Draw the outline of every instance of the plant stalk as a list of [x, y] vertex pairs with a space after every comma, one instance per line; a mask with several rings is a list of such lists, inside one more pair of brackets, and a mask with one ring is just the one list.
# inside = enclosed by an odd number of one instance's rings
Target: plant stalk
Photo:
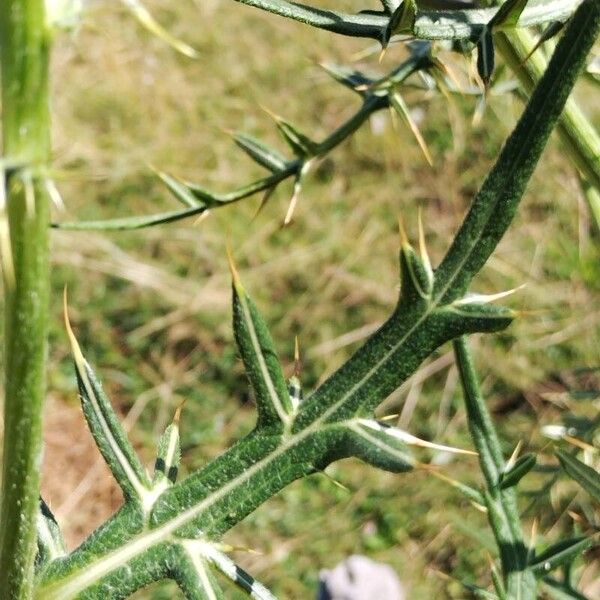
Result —
[[45, 180], [45, 169], [50, 157], [50, 122], [48, 100], [48, 68], [49, 38], [43, 0], [1, 0], [0, 5], [0, 52], [3, 156], [1, 168], [0, 231], [5, 298], [5, 338], [4, 342], [5, 376], [3, 462], [0, 524], [0, 599], [22, 600], [32, 596], [36, 542], [36, 520], [39, 503], [39, 487], [42, 440], [42, 412], [45, 389], [45, 367], [47, 347], [49, 288], [48, 238], [49, 224], [49, 204]]
[[[595, 188], [596, 193], [600, 193], [600, 135], [588, 119], [574, 99], [570, 97], [564, 108], [557, 129], [562, 142], [569, 156], [587, 183]], [[535, 44], [535, 39], [527, 29], [514, 29], [499, 32], [494, 36], [495, 46], [518, 79], [526, 96], [530, 97], [547, 67], [547, 60], [539, 50], [528, 56]], [[597, 227], [600, 229], [600, 214], [598, 210], [597, 199], [588, 198], [592, 215]], [[498, 5], [503, 3], [499, 0], [487, 1], [487, 5]]]
[[534, 574], [527, 567], [527, 550], [524, 543], [521, 524], [514, 489], [501, 490], [499, 484], [505, 465], [498, 436], [485, 401], [481, 393], [479, 383], [466, 337], [462, 336], [453, 342], [457, 365], [459, 370], [464, 396], [470, 434], [479, 456], [480, 466], [486, 483], [485, 496], [489, 519], [499, 551], [502, 568], [505, 579], [507, 598], [515, 598], [536, 600], [536, 582]]

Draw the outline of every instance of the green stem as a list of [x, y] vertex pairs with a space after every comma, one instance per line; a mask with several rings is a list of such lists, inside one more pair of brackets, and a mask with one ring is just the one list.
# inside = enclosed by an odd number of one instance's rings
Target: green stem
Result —
[[[600, 193], [600, 135], [584, 114], [575, 100], [571, 98], [566, 103], [557, 128], [562, 142], [571, 160], [584, 177], [596, 190]], [[526, 30], [520, 29], [509, 31], [499, 31], [495, 37], [495, 46], [518, 79], [525, 94], [530, 97], [547, 67], [547, 62], [542, 53], [538, 51], [527, 58], [535, 43], [533, 36]], [[593, 200], [588, 198], [593, 218], [600, 229], [600, 215]], [[497, 5], [502, 3], [497, 0], [488, 4]]]
[[13, 600], [31, 598], [33, 583], [33, 567], [36, 550], [36, 518], [39, 502], [39, 480], [42, 439], [42, 408], [45, 391], [45, 363], [47, 348], [49, 279], [48, 250], [49, 208], [44, 177], [44, 167], [49, 159], [50, 143], [48, 97], [48, 57], [49, 41], [43, 0], [1, 0], [0, 5], [0, 63], [2, 80], [3, 134], [2, 191], [0, 198], [0, 229], [5, 293], [5, 374], [3, 480], [0, 522], [0, 598]]
[[486, 485], [485, 497], [488, 510], [488, 517], [499, 549], [501, 562], [506, 584], [507, 598], [536, 599], [536, 581], [532, 572], [527, 569], [527, 551], [524, 543], [514, 489], [500, 490], [499, 485], [500, 478], [505, 466], [498, 437], [489, 412], [482, 395], [466, 337], [463, 336], [454, 341], [454, 349], [463, 389], [470, 433], [475, 447], [479, 455], [479, 461]]

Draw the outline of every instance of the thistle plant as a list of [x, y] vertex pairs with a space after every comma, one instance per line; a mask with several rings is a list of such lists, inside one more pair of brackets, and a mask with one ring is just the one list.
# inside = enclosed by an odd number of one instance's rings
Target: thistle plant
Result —
[[[47, 101], [48, 27], [40, 1], [6, 0], [0, 9], [4, 135], [2, 249], [6, 295], [6, 388], [2, 519], [0, 543], [0, 597], [25, 599], [124, 598], [158, 579], [174, 579], [186, 598], [211, 600], [225, 596], [214, 574], [219, 572], [254, 598], [267, 599], [275, 596], [233, 562], [222, 539], [225, 533], [293, 481], [321, 471], [336, 460], [353, 456], [381, 469], [401, 473], [422, 466], [417, 449], [438, 446], [375, 418], [375, 409], [441, 345], [452, 340], [463, 385], [469, 428], [485, 481], [482, 490], [458, 484], [470, 500], [486, 511], [499, 551], [499, 567], [493, 571], [494, 592], [470, 585], [480, 597], [536, 599], [540, 581], [560, 591], [564, 597], [581, 597], [569, 587], [551, 578], [551, 571], [568, 563], [595, 541], [591, 538], [567, 540], [536, 555], [525, 546], [514, 489], [535, 464], [534, 456], [504, 458], [481, 392], [465, 336], [499, 331], [509, 326], [516, 312], [493, 303], [504, 295], [483, 296], [470, 293], [470, 284], [492, 254], [511, 223], [530, 178], [600, 30], [600, 2], [558, 0], [546, 5], [509, 0], [498, 10], [429, 12], [418, 10], [414, 1], [386, 2], [382, 14], [341, 15], [281, 1], [258, 0], [246, 3], [339, 33], [374, 38], [386, 45], [400, 35], [416, 36], [408, 59], [382, 79], [330, 66], [331, 75], [363, 96], [362, 108], [326, 140], [317, 144], [281, 118], [276, 123], [296, 156], [289, 160], [252, 138], [238, 134], [235, 143], [273, 174], [224, 198], [161, 173], [165, 182], [186, 206], [184, 210], [157, 216], [72, 224], [80, 228], [131, 228], [172, 221], [235, 201], [259, 191], [268, 191], [291, 176], [298, 187], [314, 159], [328, 152], [359, 127], [373, 111], [392, 106], [410, 120], [399, 87], [417, 71], [434, 80], [444, 71], [432, 52], [431, 39], [470, 40], [478, 50], [480, 75], [485, 82], [491, 79], [495, 30], [567, 20], [562, 36], [519, 121], [481, 187], [442, 261], [434, 269], [427, 251], [423, 228], [409, 237], [402, 225], [399, 257], [400, 293], [394, 312], [354, 355], [315, 390], [302, 391], [297, 376], [287, 382], [265, 320], [245, 289], [231, 257], [233, 326], [236, 344], [256, 400], [257, 416], [253, 430], [215, 460], [177, 482], [180, 455], [179, 412], [160, 440], [153, 474], [149, 474], [130, 444], [94, 370], [77, 341], [65, 301], [65, 322], [71, 345], [82, 408], [93, 438], [124, 495], [123, 507], [73, 551], [67, 549], [48, 505], [38, 498], [37, 462], [39, 454], [48, 293], [47, 262], [49, 133]], [[568, 474], [597, 494], [597, 478], [565, 453], [558, 456]], [[417, 250], [408, 240], [418, 238]]]

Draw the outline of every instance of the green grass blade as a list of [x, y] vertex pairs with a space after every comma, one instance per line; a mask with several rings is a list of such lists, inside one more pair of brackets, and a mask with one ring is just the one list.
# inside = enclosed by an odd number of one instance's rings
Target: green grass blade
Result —
[[600, 502], [600, 474], [590, 467], [586, 465], [578, 459], [563, 451], [558, 450], [556, 454], [565, 472], [593, 497], [596, 501]]

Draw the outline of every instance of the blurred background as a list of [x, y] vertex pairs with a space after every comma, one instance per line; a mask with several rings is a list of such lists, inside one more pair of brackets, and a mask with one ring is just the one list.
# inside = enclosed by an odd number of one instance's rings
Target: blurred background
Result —
[[[71, 319], [85, 353], [96, 368], [144, 461], [151, 467], [157, 439], [182, 401], [183, 473], [201, 467], [252, 428], [255, 416], [252, 397], [233, 343], [226, 244], [231, 246], [244, 282], [268, 322], [288, 374], [293, 372], [294, 336], [300, 341], [304, 390], [310, 390], [337, 368], [392, 311], [398, 292], [398, 215], [415, 241], [419, 208], [434, 265], [442, 256], [472, 198], [521, 111], [522, 103], [514, 93], [491, 93], [475, 127], [472, 120], [481, 99], [467, 95], [444, 96], [408, 88], [404, 96], [432, 154], [430, 167], [410, 130], [383, 110], [308, 173], [291, 226], [281, 227], [292, 192], [291, 181], [282, 184], [261, 212], [259, 196], [211, 213], [209, 217], [140, 231], [105, 233], [52, 231], [54, 292], [43, 492], [73, 547], [119, 506], [121, 496], [93, 445], [78, 405], [74, 374], [61, 317], [61, 291], [68, 284]], [[148, 0], [147, 7], [169, 31], [199, 51], [196, 61], [180, 55], [143, 29], [120, 3], [93, 2], [78, 29], [57, 39], [53, 63], [53, 125], [57, 184], [66, 208], [56, 211], [56, 220], [96, 219], [164, 211], [178, 206], [151, 170], [151, 165], [222, 192], [264, 175], [232, 142], [228, 130], [247, 132], [287, 152], [267, 110], [285, 117], [312, 138], [322, 139], [359, 107], [359, 97], [330, 79], [317, 63], [330, 61], [385, 74], [407, 55], [401, 44], [393, 45], [378, 65], [378, 50], [369, 41], [345, 39], [272, 16], [229, 0]], [[599, 520], [585, 494], [563, 477], [549, 489], [544, 468], [554, 464], [549, 443], [539, 430], [546, 424], [590, 425], [598, 412], [600, 383], [600, 253], [597, 234], [572, 165], [554, 137], [537, 170], [512, 228], [471, 289], [482, 294], [526, 286], [507, 301], [523, 314], [505, 333], [474, 339], [481, 378], [508, 456], [520, 440], [526, 450], [541, 451], [541, 469], [526, 480], [523, 507], [527, 529], [537, 517], [539, 543], [549, 543]], [[457, 579], [489, 583], [489, 557], [496, 551], [484, 517], [453, 488], [422, 471], [400, 476], [385, 474], [350, 459], [285, 489], [227, 535], [227, 543], [252, 550], [235, 552], [236, 560], [283, 598], [312, 598], [320, 569], [330, 568], [353, 552], [393, 565], [411, 598], [463, 598], [467, 595]], [[397, 414], [400, 425], [415, 435], [444, 444], [471, 447], [450, 347], [444, 346], [381, 407], [381, 414]], [[472, 458], [429, 455], [450, 477], [478, 485], [478, 471]], [[589, 597], [598, 597], [599, 552], [589, 551], [577, 572]], [[576, 94], [598, 127], [600, 110], [592, 83], [581, 82]], [[136, 598], [179, 598], [176, 588], [158, 584]], [[345, 0], [334, 7], [354, 11], [379, 6]], [[448, 59], [467, 73], [470, 60], [456, 55]], [[510, 72], [496, 75], [510, 89]], [[226, 597], [240, 598], [229, 586]]]

